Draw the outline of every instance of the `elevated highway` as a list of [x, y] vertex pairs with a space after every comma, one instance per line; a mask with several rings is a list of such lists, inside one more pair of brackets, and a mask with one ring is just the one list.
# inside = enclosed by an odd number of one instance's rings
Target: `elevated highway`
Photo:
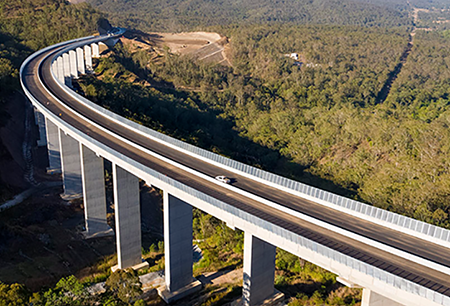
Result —
[[[89, 37], [63, 43], [43, 49], [29, 57], [22, 66], [20, 75], [23, 89], [43, 119], [39, 121], [49, 152], [50, 171], [62, 171], [66, 198], [84, 196], [87, 237], [97, 236], [111, 232], [106, 223], [103, 166], [103, 157], [113, 162], [114, 192], [118, 269], [142, 265], [138, 179], [164, 190], [164, 215], [166, 266], [166, 287], [160, 294], [168, 301], [178, 298], [198, 288], [199, 284], [192, 277], [192, 207], [196, 207], [224, 221], [232, 228], [237, 228], [245, 232], [243, 301], [248, 305], [256, 305], [275, 294], [273, 285], [275, 247], [281, 248], [337, 274], [340, 281], [350, 286], [365, 288], [363, 305], [433, 305], [450, 305], [450, 284], [449, 231], [334, 195], [227, 159], [183, 143], [143, 127], [101, 108], [71, 90], [71, 80], [81, 74], [92, 71], [92, 57], [99, 57], [99, 47], [102, 43], [113, 45], [119, 35]], [[236, 180], [231, 186], [213, 179], [218, 175], [226, 175]]]

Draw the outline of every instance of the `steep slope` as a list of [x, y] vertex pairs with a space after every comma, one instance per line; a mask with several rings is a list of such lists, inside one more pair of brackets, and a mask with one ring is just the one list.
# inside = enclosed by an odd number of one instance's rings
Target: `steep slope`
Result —
[[[73, 5], [61, 0], [28, 0], [10, 1], [0, 0], [0, 123], [1, 135], [10, 135], [9, 129], [13, 129], [18, 135], [7, 138], [8, 146], [4, 144], [6, 138], [0, 138], [0, 172], [4, 174], [0, 176], [0, 202], [2, 202], [27, 185], [18, 178], [5, 181], [1, 180], [10, 177], [11, 169], [15, 169], [20, 173], [20, 169], [24, 168], [20, 152], [11, 148], [21, 146], [21, 143], [12, 145], [12, 141], [21, 142], [23, 138], [24, 115], [19, 117], [16, 115], [25, 113], [25, 104], [20, 94], [14, 92], [19, 90], [18, 71], [23, 60], [31, 53], [46, 46], [62, 41], [94, 33], [96, 29], [96, 25], [100, 14], [87, 4]], [[16, 103], [21, 105], [18, 110]], [[11, 120], [16, 121], [11, 125]], [[13, 119], [12, 109], [15, 115]]]

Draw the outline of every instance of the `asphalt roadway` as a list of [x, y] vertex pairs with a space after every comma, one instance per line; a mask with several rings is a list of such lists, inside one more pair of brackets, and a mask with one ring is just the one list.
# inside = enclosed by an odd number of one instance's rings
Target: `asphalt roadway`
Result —
[[[33, 96], [49, 110], [57, 115], [61, 114], [63, 120], [80, 131], [87, 134], [98, 141], [144, 165], [215, 198], [261, 218], [349, 256], [426, 287], [450, 297], [450, 276], [446, 274], [394, 255], [358, 241], [325, 229], [321, 227], [285, 213], [227, 189], [221, 188], [220, 184], [215, 184], [189, 173], [135, 148], [93, 126], [83, 119], [64, 108], [59, 101], [51, 97], [39, 81], [39, 77], [46, 88], [67, 106], [99, 125], [132, 142], [195, 170], [210, 176], [225, 175], [235, 179], [233, 186], [257, 195], [266, 199], [346, 230], [437, 263], [450, 268], [449, 249], [433, 243], [375, 224], [336, 210], [331, 209], [239, 175], [177, 151], [125, 128], [83, 106], [59, 87], [51, 76], [51, 54], [60, 49], [55, 48], [34, 59], [25, 67], [23, 82]], [[38, 65], [42, 61], [41, 68], [38, 72]]]

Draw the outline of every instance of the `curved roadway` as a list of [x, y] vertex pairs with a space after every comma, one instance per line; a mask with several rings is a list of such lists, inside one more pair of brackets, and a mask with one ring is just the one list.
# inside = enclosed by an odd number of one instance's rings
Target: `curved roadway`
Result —
[[[237, 179], [233, 186], [315, 218], [357, 234], [450, 268], [449, 249], [426, 241], [323, 206], [228, 171], [180, 152], [120, 126], [111, 120], [94, 112], [80, 103], [61, 89], [51, 75], [51, 65], [52, 55], [63, 47], [55, 47], [29, 62], [24, 68], [23, 84], [42, 105], [55, 114], [60, 114], [64, 121], [98, 141], [146, 166], [213, 197], [324, 245], [352, 257], [446, 295], [450, 297], [450, 276], [446, 274], [394, 255], [342, 235], [337, 234], [312, 223], [307, 222], [254, 200], [203, 179], [162, 161], [142, 151], [132, 148], [121, 140], [110, 135], [69, 111], [60, 103], [63, 103], [85, 117], [114, 133], [145, 148], [212, 177], [221, 174]], [[58, 98], [54, 99], [48, 91]]]

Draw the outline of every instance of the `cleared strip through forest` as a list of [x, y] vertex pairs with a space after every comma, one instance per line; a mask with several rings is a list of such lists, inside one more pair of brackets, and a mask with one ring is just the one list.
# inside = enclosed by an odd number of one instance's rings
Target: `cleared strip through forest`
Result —
[[397, 78], [410, 53], [411, 53], [413, 44], [413, 36], [414, 38], [413, 32], [409, 36], [409, 40], [407, 46], [401, 56], [399, 62], [394, 69], [394, 70], [389, 73], [388, 78], [380, 91], [377, 96], [376, 103], [377, 104], [383, 103], [387, 98], [390, 92], [391, 87], [394, 82]]

